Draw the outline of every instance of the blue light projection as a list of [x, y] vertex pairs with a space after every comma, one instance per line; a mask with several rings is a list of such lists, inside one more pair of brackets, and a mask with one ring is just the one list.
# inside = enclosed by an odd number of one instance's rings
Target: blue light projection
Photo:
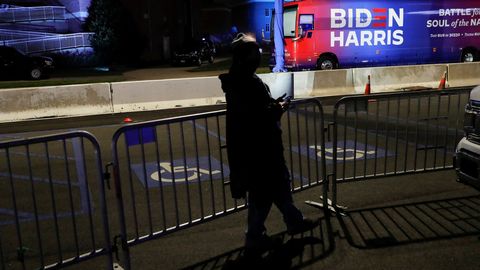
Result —
[[22, 51], [27, 54], [38, 54], [74, 51], [91, 53], [92, 49], [90, 46], [90, 37], [93, 33], [87, 33], [83, 32], [82, 27], [88, 15], [88, 10], [91, 0], [57, 0], [58, 5], [51, 5], [51, 1], [43, 1], [39, 0], [35, 1], [30, 0], [29, 3], [33, 2], [38, 5], [32, 6], [25, 6], [21, 4], [26, 1], [9, 1], [13, 4], [0, 4], [0, 45], [12, 46]]

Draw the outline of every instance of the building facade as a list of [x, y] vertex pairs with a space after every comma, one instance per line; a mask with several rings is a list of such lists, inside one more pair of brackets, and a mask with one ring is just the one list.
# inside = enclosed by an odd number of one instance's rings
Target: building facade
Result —
[[0, 45], [5, 45], [14, 47], [28, 54], [39, 54], [62, 51], [91, 51], [90, 42], [91, 33], [84, 33], [82, 27], [88, 13], [87, 9], [91, 0], [4, 0], [0, 6]]
[[234, 27], [240, 32], [247, 32], [254, 33], [257, 39], [261, 43], [270, 43], [271, 36], [273, 32], [272, 27], [275, 0], [213, 0], [218, 4], [226, 5], [231, 11], [231, 19], [232, 27]]
[[272, 31], [272, 27], [274, 10], [274, 0], [248, 0], [246, 1], [235, 1], [239, 3], [232, 4], [232, 22], [237, 27], [240, 32], [249, 32], [254, 33], [257, 39], [261, 43], [268, 44], [270, 41]]
[[[142, 55], [143, 61], [162, 62], [168, 62], [174, 50], [190, 40], [208, 36], [217, 44], [227, 46], [237, 31], [255, 33], [258, 41], [268, 43], [270, 37], [274, 0], [249, 0], [245, 1], [227, 0], [118, 0], [126, 9], [129, 13], [131, 22], [143, 38], [144, 48]], [[89, 33], [84, 33], [83, 25], [88, 15], [88, 8], [92, 0], [4, 0], [0, 6], [0, 43], [16, 47], [27, 53], [31, 54], [61, 50], [77, 50], [89, 48]], [[66, 46], [54, 46], [50, 44], [66, 44]]]

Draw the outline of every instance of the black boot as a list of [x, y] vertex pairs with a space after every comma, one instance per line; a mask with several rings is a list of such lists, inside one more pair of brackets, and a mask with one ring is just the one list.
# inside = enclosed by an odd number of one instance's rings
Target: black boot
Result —
[[245, 242], [245, 255], [256, 255], [260, 256], [264, 253], [269, 250], [273, 247], [273, 241], [268, 235], [264, 234], [260, 236], [251, 236], [247, 234]]
[[305, 218], [299, 223], [293, 226], [288, 228], [287, 231], [288, 234], [291, 235], [302, 233], [308, 231], [310, 231], [315, 228], [319, 226], [320, 222], [320, 219], [311, 219]]

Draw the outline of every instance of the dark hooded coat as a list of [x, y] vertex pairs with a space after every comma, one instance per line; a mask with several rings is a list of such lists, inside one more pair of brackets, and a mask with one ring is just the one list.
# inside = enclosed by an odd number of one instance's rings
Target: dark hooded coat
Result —
[[255, 74], [230, 73], [219, 75], [226, 98], [227, 106], [226, 127], [227, 152], [230, 170], [230, 185], [233, 198], [244, 198], [246, 192], [261, 192], [268, 196], [269, 192], [275, 192], [275, 188], [282, 185], [275, 184], [275, 181], [288, 181], [289, 177], [283, 153], [282, 132], [279, 123], [283, 110], [279, 103], [272, 98], [268, 86]]

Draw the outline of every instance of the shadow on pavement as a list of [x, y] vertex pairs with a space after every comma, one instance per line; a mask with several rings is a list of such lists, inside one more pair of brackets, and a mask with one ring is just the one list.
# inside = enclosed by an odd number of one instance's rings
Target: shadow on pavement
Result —
[[347, 239], [352, 246], [362, 249], [369, 249], [431, 241], [449, 239], [466, 236], [480, 235], [480, 195], [474, 195], [474, 196], [462, 197], [447, 199], [374, 208], [353, 210], [348, 211], [345, 217], [340, 216], [338, 217], [342, 230], [345, 234]]
[[[361, 249], [375, 249], [417, 243], [471, 236], [480, 235], [480, 195], [461, 197], [364, 209], [358, 209], [346, 211], [346, 216], [336, 215], [342, 232], [351, 246]], [[217, 256], [190, 266], [183, 269], [224, 269], [228, 270], [245, 269], [297, 269], [307, 266], [327, 257], [334, 252], [335, 246], [333, 236], [336, 229], [331, 227], [330, 218], [323, 218], [319, 228], [305, 234], [292, 237], [283, 232], [272, 237], [281, 239], [280, 243], [262, 257], [255, 259], [245, 258], [243, 248], [238, 248]]]
[[248, 269], [296, 269], [306, 266], [326, 257], [333, 252], [334, 248], [331, 231], [330, 222], [326, 222], [327, 219], [322, 219], [321, 225], [316, 229], [298, 236], [290, 236], [284, 232], [271, 237], [281, 240], [278, 245], [274, 246], [271, 250], [267, 251], [261, 258], [252, 258], [244, 257], [244, 248], [238, 248], [204, 261], [185, 268], [183, 269], [223, 269], [227, 270]]

